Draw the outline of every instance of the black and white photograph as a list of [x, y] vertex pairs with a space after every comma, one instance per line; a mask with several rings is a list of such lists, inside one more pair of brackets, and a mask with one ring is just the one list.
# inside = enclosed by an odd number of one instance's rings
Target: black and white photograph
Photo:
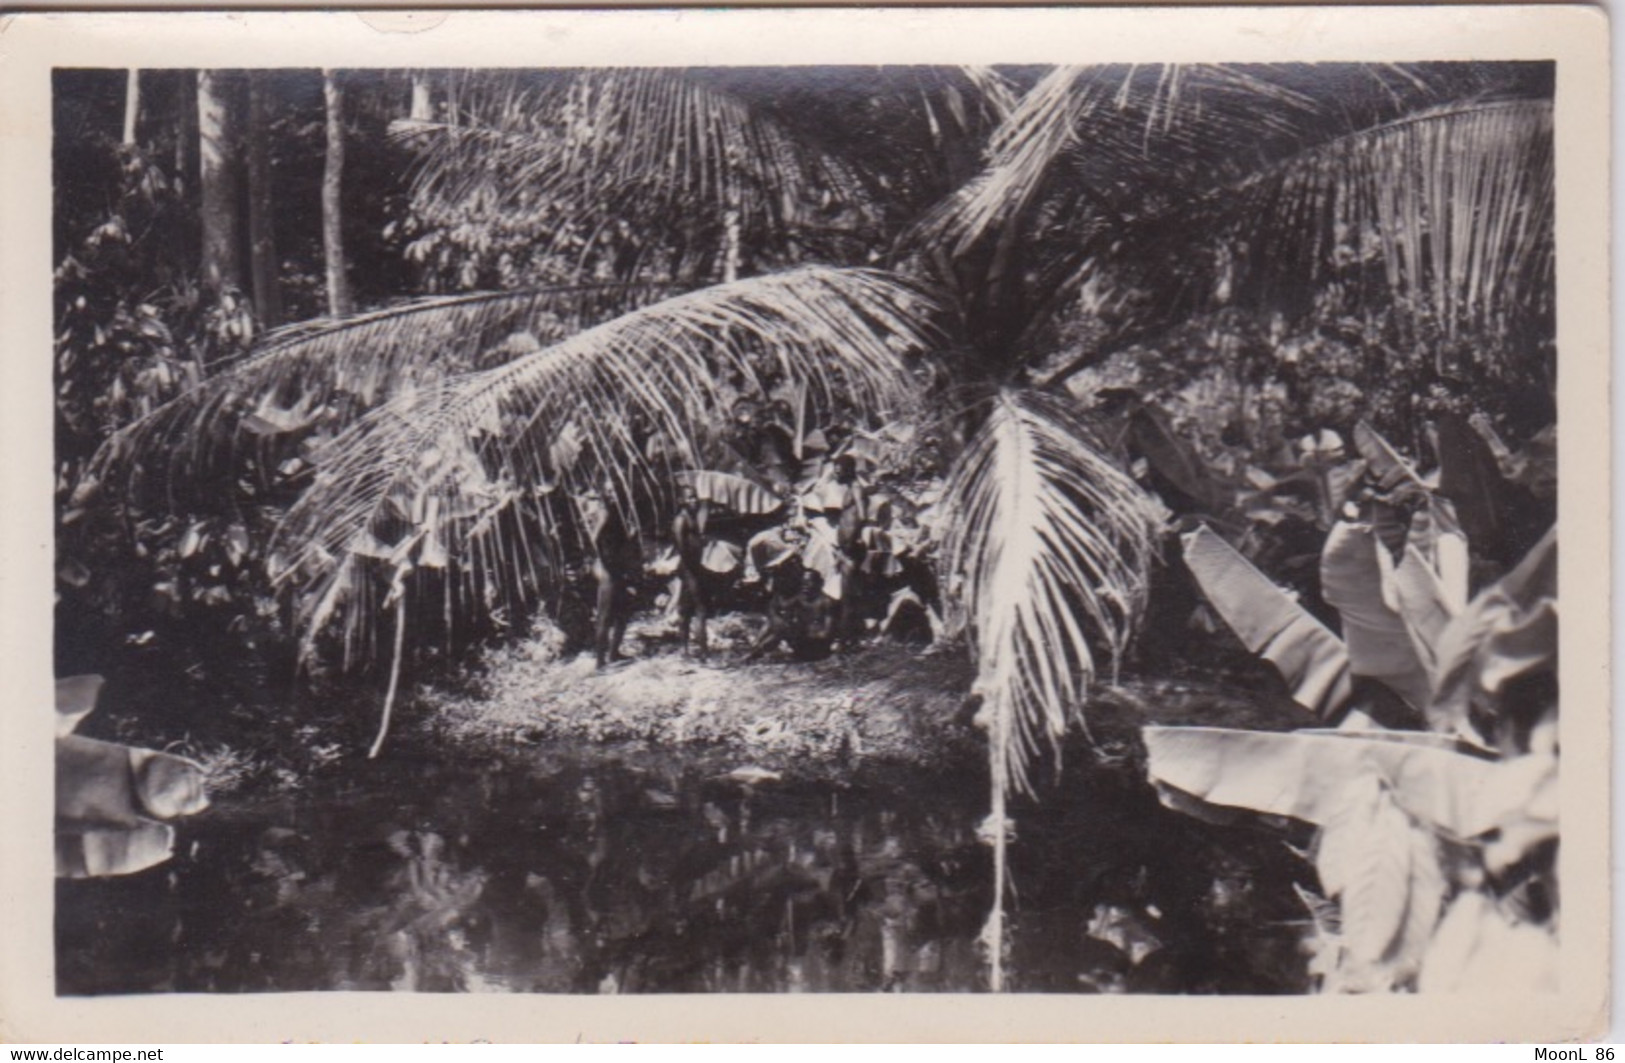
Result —
[[[1606, 310], [1560, 240], [1565, 64], [1555, 55], [1215, 54], [1033, 60], [1030, 46], [982, 60], [785, 61], [745, 36], [721, 61], [538, 45], [537, 60], [276, 54], [49, 62], [48, 198], [38, 199], [34, 302], [49, 306], [48, 349], [18, 341], [31, 382], [33, 494], [48, 459], [49, 540], [36, 555], [46, 594], [20, 618], [54, 690], [54, 735], [33, 746], [54, 871], [36, 854], [49, 996], [62, 1005], [186, 996], [192, 1010], [292, 993], [611, 997], [902, 994], [906, 997], [1389, 1000], [1419, 1016], [1433, 999], [1563, 1000], [1576, 1032], [1603, 1024], [1607, 875], [1607, 689], [1563, 712], [1574, 624], [1590, 625], [1606, 681], [1606, 586], [1558, 610], [1559, 502], [1596, 494], [1602, 539], [1564, 562], [1607, 579]], [[549, 41], [541, 13], [504, 31]], [[1605, 475], [1567, 472], [1582, 444]], [[1595, 869], [1576, 887], [1574, 832]], [[1581, 223], [1575, 246], [1600, 249], [1607, 234]]]

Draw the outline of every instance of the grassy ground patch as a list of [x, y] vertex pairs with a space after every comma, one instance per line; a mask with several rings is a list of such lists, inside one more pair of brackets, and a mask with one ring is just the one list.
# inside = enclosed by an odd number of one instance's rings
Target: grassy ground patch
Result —
[[954, 720], [970, 682], [970, 667], [959, 654], [923, 653], [918, 647], [878, 644], [811, 663], [772, 659], [746, 663], [737, 646], [725, 646], [705, 664], [662, 649], [599, 672], [589, 656], [558, 659], [544, 640], [521, 643], [492, 653], [477, 676], [458, 692], [432, 691], [423, 695], [424, 724], [455, 741], [533, 743], [562, 738], [726, 748], [778, 766], [810, 760], [831, 763], [896, 759], [924, 765], [976, 748], [978, 735]]

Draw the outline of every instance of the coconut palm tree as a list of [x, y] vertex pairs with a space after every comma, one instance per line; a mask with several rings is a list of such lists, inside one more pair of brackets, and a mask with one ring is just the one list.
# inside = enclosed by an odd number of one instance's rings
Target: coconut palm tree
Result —
[[[1432, 64], [1415, 67], [1279, 67], [1057, 68], [1032, 87], [988, 142], [986, 170], [954, 193], [920, 228], [925, 243], [979, 283], [958, 282], [989, 305], [984, 320], [1005, 330], [991, 339], [1029, 363], [1058, 302], [1080, 293], [1107, 327], [1084, 362], [1226, 304], [1301, 316], [1333, 286], [1344, 310], [1375, 302], [1413, 318], [1430, 314], [1450, 333], [1516, 332], [1527, 337], [1550, 331], [1552, 170], [1549, 70], [1537, 64]], [[1062, 380], [1082, 367], [1075, 362], [1039, 382]], [[1066, 254], [1057, 256], [1047, 236], [1059, 237]]]
[[[1534, 340], [1551, 335], [1552, 171], [1549, 67], [1432, 64], [1420, 66], [1092, 67], [1046, 71], [849, 71], [812, 88], [782, 72], [590, 71], [468, 79], [452, 87], [444, 119], [403, 123], [398, 134], [420, 152], [412, 196], [420, 240], [480, 223], [541, 241], [558, 282], [631, 287], [637, 302], [560, 316], [581, 301], [545, 290], [440, 298], [271, 335], [251, 358], [111, 441], [107, 455], [147, 462], [180, 430], [201, 440], [186, 453], [217, 455], [242, 433], [242, 410], [330, 409], [339, 391], [365, 400], [318, 454], [316, 475], [284, 518], [276, 540], [278, 579], [304, 590], [306, 638], [343, 618], [348, 646], [370, 644], [381, 604], [395, 603], [399, 640], [409, 569], [454, 572], [441, 584], [476, 609], [534, 564], [531, 540], [558, 550], [576, 533], [560, 497], [586, 489], [607, 494], [634, 526], [659, 511], [670, 472], [698, 462], [715, 412], [733, 397], [795, 382], [825, 415], [839, 408], [872, 418], [906, 415], [925, 399], [916, 366], [929, 360], [956, 385], [931, 396], [951, 405], [959, 448], [944, 497], [943, 583], [965, 615], [991, 754], [1001, 898], [1006, 792], [1031, 790], [1033, 765], [1076, 720], [1100, 651], [1115, 665], [1142, 614], [1160, 509], [1096, 442], [1063, 383], [1081, 367], [1223, 305], [1300, 317], [1330, 301], [1350, 312], [1373, 305], [1453, 333]], [[1094, 321], [1091, 343], [1058, 348], [1056, 323], [1069, 315]], [[650, 281], [680, 293], [647, 302]]]

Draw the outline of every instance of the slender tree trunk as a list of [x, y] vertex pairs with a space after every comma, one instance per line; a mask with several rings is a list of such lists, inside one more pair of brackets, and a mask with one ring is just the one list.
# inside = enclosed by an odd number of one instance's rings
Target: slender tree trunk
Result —
[[121, 143], [126, 146], [136, 145], [137, 135], [137, 126], [140, 108], [140, 69], [131, 68], [127, 73], [127, 85], [122, 139]]
[[741, 228], [740, 195], [738, 188], [730, 186], [726, 194], [726, 207], [723, 220], [722, 279], [724, 283], [731, 283], [737, 280], [739, 275], [741, 252]]
[[411, 75], [411, 87], [412, 91], [409, 118], [418, 121], [428, 121], [433, 119], [433, 112], [430, 77], [426, 71], [414, 71]]
[[347, 265], [343, 248], [341, 192], [344, 156], [343, 117], [343, 89], [334, 70], [324, 68], [324, 96], [326, 108], [326, 155], [322, 186], [322, 222], [329, 314], [336, 317], [351, 314], [354, 308], [347, 273]]
[[738, 279], [740, 262], [740, 223], [738, 210], [730, 209], [725, 212], [724, 223], [724, 238], [722, 279], [724, 283], [732, 283]]
[[200, 166], [202, 240], [201, 269], [204, 284], [214, 292], [242, 285], [238, 212], [240, 185], [238, 154], [240, 128], [232, 80], [220, 72], [204, 70], [197, 74], [197, 102]]
[[190, 165], [192, 148], [196, 140], [196, 133], [194, 127], [197, 111], [195, 100], [196, 78], [183, 77], [176, 88], [174, 159], [173, 157], [173, 177], [183, 191], [194, 188], [193, 175]]
[[258, 319], [264, 327], [274, 327], [284, 319], [272, 218], [274, 201], [267, 147], [268, 131], [262, 79], [258, 73], [250, 73], [248, 89], [248, 129], [246, 151], [248, 194], [248, 220], [253, 300]]

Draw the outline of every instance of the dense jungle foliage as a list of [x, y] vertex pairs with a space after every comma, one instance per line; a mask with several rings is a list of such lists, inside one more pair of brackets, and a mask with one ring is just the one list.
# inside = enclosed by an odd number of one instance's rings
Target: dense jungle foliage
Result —
[[[1180, 812], [1275, 830], [1305, 849], [1319, 889], [1301, 889], [1318, 986], [1332, 992], [1464, 988], [1490, 973], [1541, 986], [1556, 975], [1555, 343], [1551, 65], [1491, 64], [485, 71], [57, 71], [55, 91], [57, 673], [105, 672], [137, 703], [171, 697], [216, 707], [211, 719], [134, 717], [127, 738], [188, 738], [225, 779], [255, 743], [304, 746], [281, 770], [299, 772], [368, 742], [377, 756], [401, 691], [457, 677], [521, 639], [610, 665], [628, 623], [644, 656], [711, 649], [729, 673], [784, 654], [810, 668], [889, 639], [963, 664], [941, 730], [970, 729], [985, 741], [995, 878], [984, 942], [991, 988], [1004, 986], [1006, 867], [1017, 815], [1069, 773], [1129, 765]], [[1271, 707], [1267, 732], [1157, 714], [1123, 680], [1198, 677]], [[320, 740], [294, 706], [314, 688], [350, 722]]]

